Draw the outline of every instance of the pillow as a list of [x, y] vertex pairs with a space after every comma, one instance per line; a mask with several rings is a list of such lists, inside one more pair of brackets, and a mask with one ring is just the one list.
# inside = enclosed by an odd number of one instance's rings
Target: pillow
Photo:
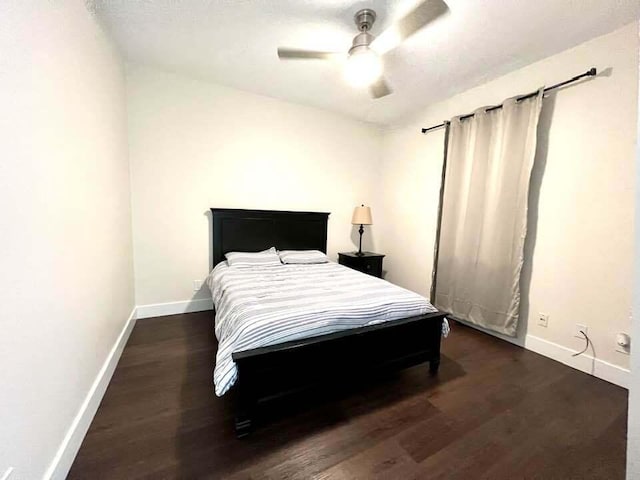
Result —
[[311, 264], [328, 263], [328, 258], [325, 253], [318, 250], [286, 250], [278, 252], [280, 260], [285, 264]]
[[229, 266], [239, 266], [243, 267], [258, 266], [278, 266], [282, 265], [279, 257], [274, 247], [260, 252], [229, 252], [225, 254], [226, 259]]

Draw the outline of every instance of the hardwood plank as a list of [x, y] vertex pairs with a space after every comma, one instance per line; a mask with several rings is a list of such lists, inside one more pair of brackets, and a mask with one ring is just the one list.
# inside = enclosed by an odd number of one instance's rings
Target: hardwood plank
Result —
[[320, 473], [316, 478], [320, 480], [329, 480], [354, 479], [358, 478], [365, 479], [377, 479], [381, 478], [388, 479], [405, 479], [415, 471], [417, 465], [400, 445], [393, 440], [387, 440], [376, 445]]
[[337, 391], [309, 393], [261, 407], [260, 428], [249, 438], [236, 440], [233, 427], [233, 391], [219, 399], [213, 392], [212, 375], [217, 347], [211, 311], [138, 321], [100, 407], [69, 474], [69, 479], [154, 479], [158, 478], [249, 479], [325, 479], [382, 478], [397, 479], [540, 478], [623, 479], [625, 464], [627, 391], [538, 355], [463, 326], [454, 325], [452, 336], [443, 341], [440, 375], [429, 377], [426, 364]]

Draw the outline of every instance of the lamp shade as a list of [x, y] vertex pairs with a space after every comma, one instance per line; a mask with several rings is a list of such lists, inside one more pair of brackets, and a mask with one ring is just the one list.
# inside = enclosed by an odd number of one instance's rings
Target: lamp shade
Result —
[[371, 211], [370, 207], [362, 205], [363, 206], [355, 207], [351, 223], [354, 225], [371, 225], [372, 223]]

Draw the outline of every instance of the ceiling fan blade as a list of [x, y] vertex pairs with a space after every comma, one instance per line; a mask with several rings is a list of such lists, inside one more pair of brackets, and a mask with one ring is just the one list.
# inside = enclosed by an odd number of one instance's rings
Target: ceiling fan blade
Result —
[[371, 44], [371, 48], [379, 54], [383, 54], [397, 47], [401, 43], [422, 28], [433, 21], [445, 14], [449, 11], [447, 4], [442, 0], [425, 0], [405, 16], [379, 35]]
[[384, 78], [380, 77], [376, 82], [372, 84], [369, 88], [372, 98], [377, 99], [383, 97], [392, 93], [392, 91], [390, 87]]
[[279, 58], [283, 60], [295, 59], [314, 60], [320, 59], [318, 60], [332, 59], [342, 54], [335, 52], [329, 52], [295, 49], [281, 48], [279, 47], [277, 51]]

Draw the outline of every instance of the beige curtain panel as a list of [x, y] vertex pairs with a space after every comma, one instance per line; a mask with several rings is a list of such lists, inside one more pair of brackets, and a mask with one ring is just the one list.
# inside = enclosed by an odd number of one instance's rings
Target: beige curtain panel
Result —
[[435, 306], [457, 318], [509, 336], [516, 336], [520, 299], [520, 282], [527, 225], [527, 206], [530, 178], [536, 150], [536, 135], [543, 93], [541, 88], [538, 95], [518, 102], [515, 98], [505, 100], [503, 108], [490, 111], [479, 109], [472, 118], [462, 120], [455, 118], [451, 120], [444, 190], [435, 293]]

